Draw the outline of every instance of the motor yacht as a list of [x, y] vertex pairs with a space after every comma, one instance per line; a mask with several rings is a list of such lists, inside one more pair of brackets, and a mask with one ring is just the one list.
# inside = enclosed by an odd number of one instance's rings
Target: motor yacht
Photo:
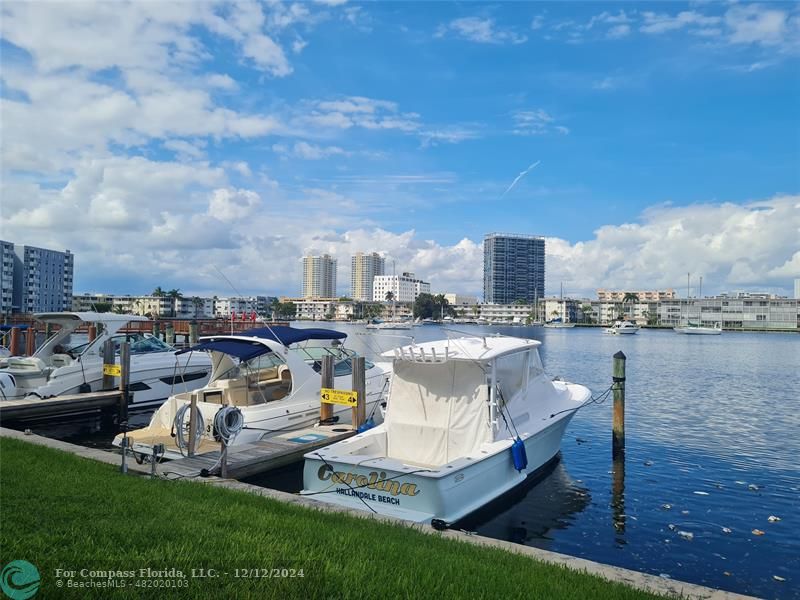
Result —
[[503, 336], [461, 338], [404, 346], [387, 355], [393, 357], [393, 371], [384, 423], [348, 439], [305, 455], [303, 494], [320, 501], [426, 523], [451, 524], [522, 483], [556, 456], [565, 430], [576, 411], [592, 397], [587, 387], [562, 381], [552, 381], [544, 372], [538, 351], [539, 341]]

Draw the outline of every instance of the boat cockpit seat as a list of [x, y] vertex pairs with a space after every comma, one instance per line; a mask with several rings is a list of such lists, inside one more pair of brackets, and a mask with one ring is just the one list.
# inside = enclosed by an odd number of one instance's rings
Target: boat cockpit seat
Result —
[[272, 391], [272, 400], [278, 400], [287, 396], [291, 391], [292, 381], [290, 369], [283, 367], [280, 373], [280, 385]]
[[51, 366], [55, 368], [59, 368], [71, 364], [74, 360], [67, 354], [58, 353], [51, 356], [49, 360]]
[[33, 357], [8, 357], [7, 362], [8, 368], [13, 371], [22, 372], [43, 372], [48, 368], [44, 361], [40, 358], [32, 356]]

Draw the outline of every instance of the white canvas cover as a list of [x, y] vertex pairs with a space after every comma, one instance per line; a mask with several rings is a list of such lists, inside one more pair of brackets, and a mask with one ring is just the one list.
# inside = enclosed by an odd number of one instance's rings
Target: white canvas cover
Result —
[[439, 466], [475, 451], [485, 442], [491, 441], [492, 431], [489, 423], [488, 388], [484, 371], [478, 363], [463, 361], [449, 361], [441, 363], [420, 363], [396, 359], [385, 423], [388, 457], [408, 463], [427, 466]]

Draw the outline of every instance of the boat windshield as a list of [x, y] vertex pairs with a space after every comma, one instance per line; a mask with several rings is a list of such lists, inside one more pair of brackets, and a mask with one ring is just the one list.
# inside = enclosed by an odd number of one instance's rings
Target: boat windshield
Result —
[[[115, 335], [109, 338], [114, 344], [115, 353], [118, 354], [122, 343], [127, 341], [130, 345], [130, 354], [139, 354], [163, 352], [171, 352], [175, 349], [153, 335], [133, 333], [134, 334], [121, 334]], [[73, 356], [77, 356], [84, 353], [95, 341], [83, 343], [75, 346], [65, 348], [65, 351]]]
[[261, 374], [274, 369], [277, 374], [277, 368], [285, 364], [284, 360], [278, 355], [272, 352], [269, 352], [246, 361], [241, 361], [235, 366], [229, 369], [214, 379], [234, 379], [245, 376], [259, 375], [259, 380]]
[[[314, 346], [292, 349], [302, 356], [306, 363], [310, 365], [318, 374], [321, 370], [323, 357], [329, 355], [333, 356], [335, 361], [334, 366], [334, 376], [338, 377], [352, 374], [352, 363], [351, 358], [357, 355], [354, 351], [340, 346], [324, 347]], [[374, 363], [365, 359], [365, 371], [374, 367]]]

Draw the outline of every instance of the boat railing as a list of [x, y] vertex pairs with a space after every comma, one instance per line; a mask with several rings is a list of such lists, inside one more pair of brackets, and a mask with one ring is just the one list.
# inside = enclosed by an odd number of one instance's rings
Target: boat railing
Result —
[[444, 352], [437, 354], [436, 349], [432, 347], [427, 354], [423, 347], [410, 346], [406, 347], [395, 348], [394, 353], [396, 359], [412, 362], [421, 363], [445, 363], [449, 358], [449, 348], [445, 347]]

